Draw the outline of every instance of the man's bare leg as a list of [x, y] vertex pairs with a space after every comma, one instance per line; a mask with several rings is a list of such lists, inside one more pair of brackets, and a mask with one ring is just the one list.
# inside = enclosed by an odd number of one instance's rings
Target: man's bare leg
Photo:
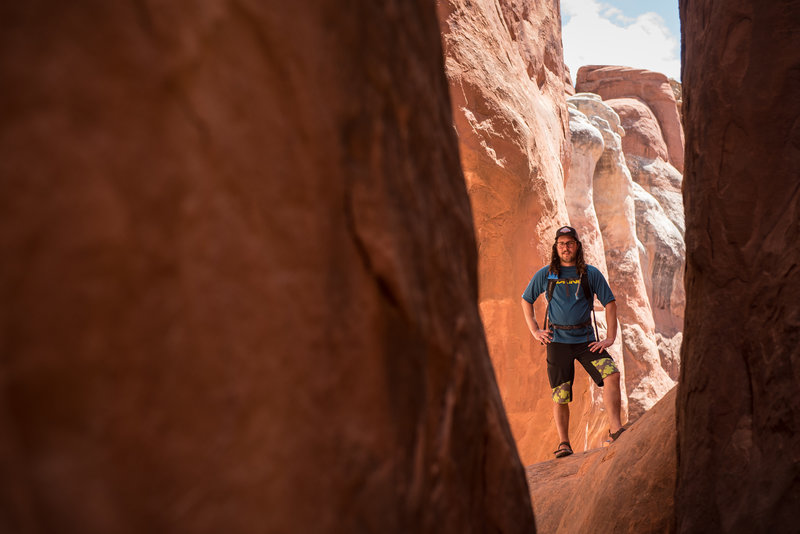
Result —
[[567, 403], [561, 404], [555, 403], [553, 414], [560, 442], [569, 442], [568, 431], [569, 433], [569, 415], [570, 417], [569, 406]]
[[617, 372], [610, 375], [604, 379], [603, 393], [605, 408], [608, 414], [610, 426], [610, 432], [615, 433], [622, 427], [621, 418], [621, 404], [620, 381], [620, 373]]

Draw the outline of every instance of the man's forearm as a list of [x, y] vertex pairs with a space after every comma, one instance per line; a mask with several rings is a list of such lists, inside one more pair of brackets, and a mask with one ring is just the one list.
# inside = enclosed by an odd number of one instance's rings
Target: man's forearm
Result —
[[606, 338], [612, 340], [616, 340], [617, 328], [617, 310], [616, 301], [611, 301], [605, 306], [607, 326], [607, 334]]
[[529, 329], [532, 334], [539, 330], [539, 326], [537, 321], [536, 321], [534, 309], [533, 305], [522, 298], [521, 303], [526, 322]]

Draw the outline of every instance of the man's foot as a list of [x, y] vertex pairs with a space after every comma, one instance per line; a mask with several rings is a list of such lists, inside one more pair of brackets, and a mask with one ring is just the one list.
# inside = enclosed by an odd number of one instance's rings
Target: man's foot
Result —
[[561, 458], [573, 454], [570, 444], [567, 440], [563, 442], [559, 443], [557, 450], [554, 453], [556, 458]]
[[609, 438], [612, 442], [617, 440], [626, 429], [624, 426], [619, 428], [616, 432], [612, 433], [609, 429]]

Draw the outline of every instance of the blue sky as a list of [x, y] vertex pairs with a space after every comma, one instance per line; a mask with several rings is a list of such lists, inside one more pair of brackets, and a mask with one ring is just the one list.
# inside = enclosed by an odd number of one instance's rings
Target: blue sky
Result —
[[672, 78], [680, 79], [680, 30], [677, 0], [561, 0], [562, 32], [565, 60], [574, 80], [578, 67], [588, 64], [603, 64], [622, 65], [652, 70], [663, 73]]

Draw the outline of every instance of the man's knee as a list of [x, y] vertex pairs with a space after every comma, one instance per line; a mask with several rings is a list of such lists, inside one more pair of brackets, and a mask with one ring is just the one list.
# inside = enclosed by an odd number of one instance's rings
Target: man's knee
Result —
[[592, 361], [591, 364], [599, 374], [601, 382], [607, 379], [614, 379], [612, 378], [615, 374], [618, 380], [620, 372], [613, 359], [609, 357], [604, 357]]
[[552, 394], [553, 401], [557, 404], [568, 404], [572, 399], [572, 381], [567, 381], [552, 389], [553, 396]]

